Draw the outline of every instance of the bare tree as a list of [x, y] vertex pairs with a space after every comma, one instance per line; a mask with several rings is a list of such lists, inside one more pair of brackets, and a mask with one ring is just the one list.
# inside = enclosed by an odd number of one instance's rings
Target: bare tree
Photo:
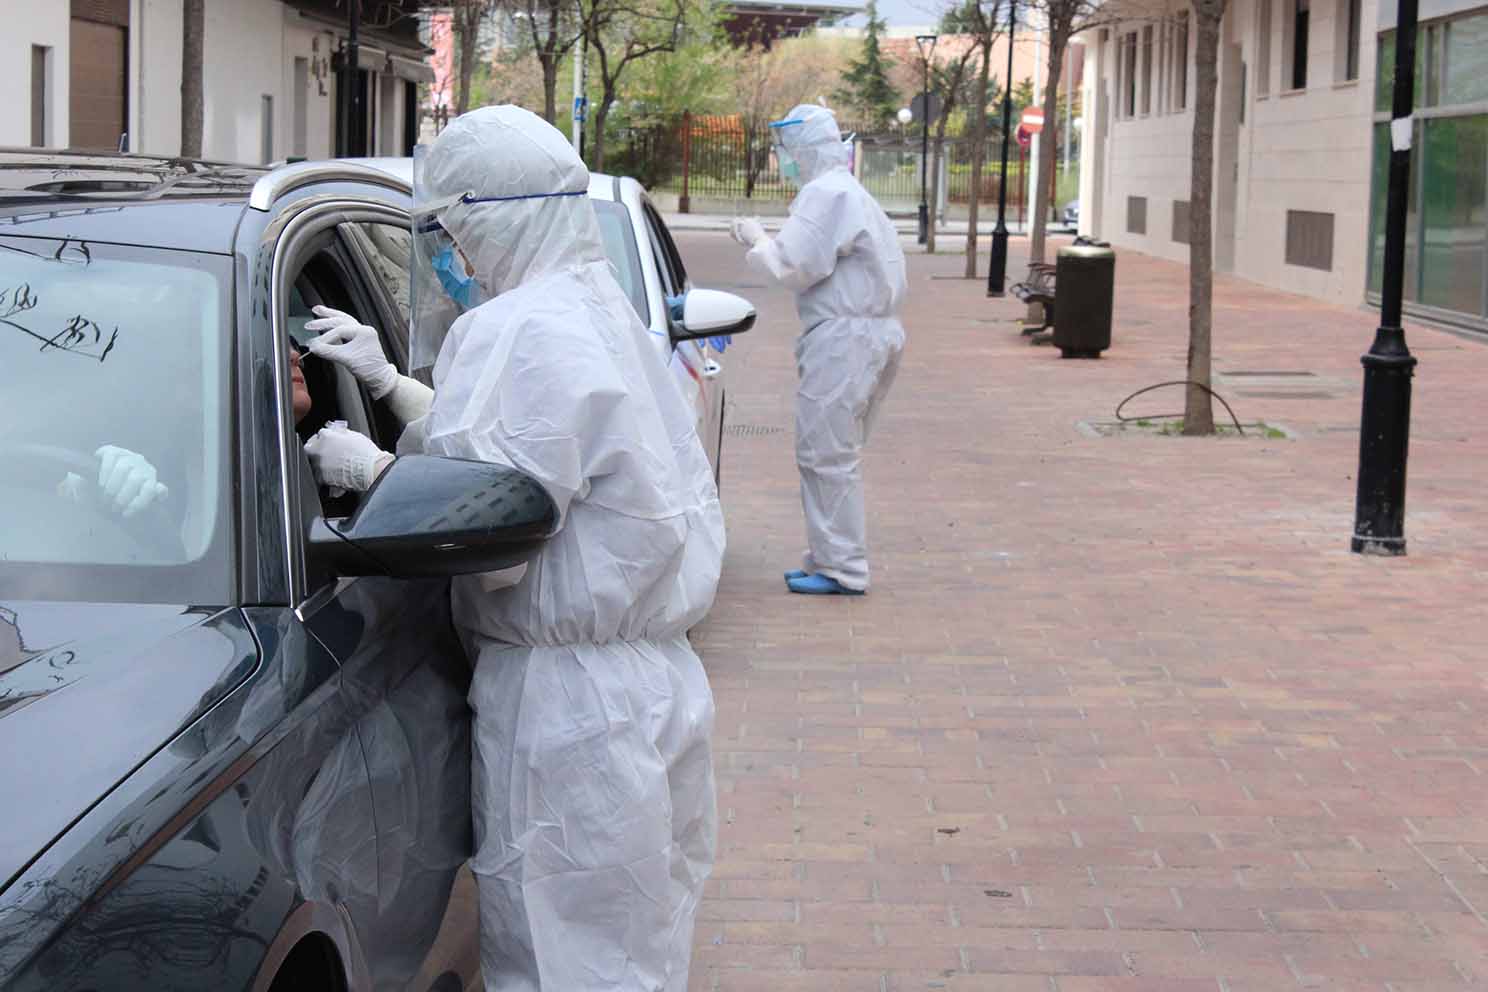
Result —
[[1192, 139], [1192, 164], [1190, 202], [1190, 266], [1189, 339], [1185, 412], [1182, 431], [1186, 435], [1209, 435], [1215, 432], [1210, 386], [1211, 378], [1213, 259], [1213, 238], [1212, 223], [1215, 121], [1220, 31], [1228, 0], [1193, 0], [1196, 32], [1195, 53], [1195, 111]]
[[203, 86], [204, 0], [183, 0], [183, 42], [181, 88], [181, 156], [187, 158], [199, 158], [202, 154], [204, 108]]
[[457, 52], [458, 76], [455, 111], [457, 116], [469, 111], [472, 78], [479, 53], [480, 34], [483, 27], [503, 4], [505, 0], [453, 0], [451, 6], [452, 24]]
[[[975, 106], [975, 100], [967, 100], [966, 80], [978, 50], [977, 46], [971, 44], [953, 57], [931, 64], [930, 75], [932, 89], [941, 99], [941, 108], [936, 122], [932, 148], [930, 201], [932, 208], [930, 212], [926, 245], [927, 254], [935, 254], [937, 223], [935, 206], [940, 202], [940, 180], [946, 133], [950, 119], [960, 101], [965, 100]], [[924, 63], [923, 56], [920, 60], [922, 72]]]
[[767, 45], [763, 34], [755, 27], [747, 35], [748, 44], [736, 50], [733, 59], [735, 95], [743, 133], [745, 158], [745, 197], [752, 198], [759, 176], [768, 164], [771, 144], [768, 125], [794, 106], [812, 101], [828, 90], [848, 61], [847, 46], [840, 41], [810, 35], [775, 39]]
[[524, 17], [528, 24], [533, 52], [541, 68], [543, 91], [543, 118], [550, 123], [554, 123], [557, 115], [556, 94], [559, 70], [563, 61], [582, 37], [583, 30], [579, 6], [572, 0], [521, 0]]
[[583, 35], [597, 57], [602, 94], [594, 112], [595, 135], [592, 158], [594, 171], [604, 171], [605, 127], [608, 116], [618, 97], [619, 82], [626, 69], [636, 61], [660, 53], [674, 51], [682, 39], [688, 12], [687, 0], [581, 0]]
[[1036, 164], [1038, 200], [1031, 211], [1030, 263], [1041, 263], [1045, 261], [1049, 190], [1054, 180], [1056, 145], [1054, 138], [1058, 111], [1058, 91], [1068, 45], [1073, 36], [1102, 22], [1103, 7], [1102, 0], [1034, 0], [1034, 7], [1045, 16], [1048, 46], [1047, 79], [1043, 104], [1045, 140], [1040, 140], [1038, 160]]
[[980, 53], [981, 65], [978, 84], [967, 107], [971, 120], [970, 140], [972, 144], [971, 181], [965, 271], [966, 278], [975, 278], [978, 249], [977, 226], [986, 140], [986, 103], [991, 80], [992, 47], [1004, 31], [1000, 22], [1005, 8], [1004, 0], [966, 0], [948, 12], [942, 18], [942, 32], [972, 35], [975, 53]]

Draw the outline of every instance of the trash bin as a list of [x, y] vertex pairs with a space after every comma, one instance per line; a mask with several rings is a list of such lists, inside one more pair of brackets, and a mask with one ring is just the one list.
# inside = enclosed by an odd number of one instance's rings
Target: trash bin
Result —
[[1052, 343], [1061, 351], [1062, 358], [1099, 358], [1102, 351], [1110, 348], [1113, 318], [1115, 254], [1108, 243], [1081, 237], [1072, 245], [1058, 250], [1056, 261], [1056, 306]]

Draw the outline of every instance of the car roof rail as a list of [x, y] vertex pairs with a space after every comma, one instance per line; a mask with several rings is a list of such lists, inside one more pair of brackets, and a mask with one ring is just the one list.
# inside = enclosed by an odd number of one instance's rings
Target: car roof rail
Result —
[[278, 198], [292, 191], [314, 183], [339, 181], [362, 182], [385, 187], [403, 193], [412, 192], [407, 184], [384, 171], [363, 165], [335, 160], [321, 160], [293, 163], [276, 169], [261, 178], [255, 183], [249, 198], [249, 208], [267, 212]]

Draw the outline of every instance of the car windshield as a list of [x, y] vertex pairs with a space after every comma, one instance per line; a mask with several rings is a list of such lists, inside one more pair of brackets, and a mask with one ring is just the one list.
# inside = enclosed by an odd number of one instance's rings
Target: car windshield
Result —
[[623, 204], [615, 201], [592, 200], [598, 219], [605, 250], [616, 272], [618, 280], [644, 324], [650, 323], [646, 293], [630, 214]]
[[228, 376], [230, 260], [223, 256], [36, 238], [0, 237], [0, 421], [5, 427], [0, 453], [0, 595], [13, 598], [202, 604], [231, 602], [231, 527], [226, 505], [230, 465], [225, 453], [231, 393]]

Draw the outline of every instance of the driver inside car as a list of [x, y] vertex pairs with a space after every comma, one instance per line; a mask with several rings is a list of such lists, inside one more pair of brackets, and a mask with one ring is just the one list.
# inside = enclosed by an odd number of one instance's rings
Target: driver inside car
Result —
[[[399, 374], [383, 353], [376, 331], [350, 315], [328, 307], [315, 306], [318, 319], [305, 324], [307, 330], [324, 332], [306, 344], [313, 355], [344, 366], [367, 387], [374, 399], [386, 399], [393, 414], [404, 424], [425, 415], [433, 398], [432, 390], [415, 380]], [[395, 457], [368, 438], [338, 421], [321, 428], [304, 446], [317, 482], [335, 490], [366, 492]], [[169, 497], [169, 488], [159, 481], [156, 468], [145, 456], [124, 447], [105, 445], [93, 452], [99, 463], [97, 484], [107, 506], [127, 520]], [[302, 351], [290, 343], [291, 409], [297, 425], [310, 413], [313, 402], [301, 365]], [[81, 478], [70, 474], [59, 489], [75, 500], [81, 499]]]

